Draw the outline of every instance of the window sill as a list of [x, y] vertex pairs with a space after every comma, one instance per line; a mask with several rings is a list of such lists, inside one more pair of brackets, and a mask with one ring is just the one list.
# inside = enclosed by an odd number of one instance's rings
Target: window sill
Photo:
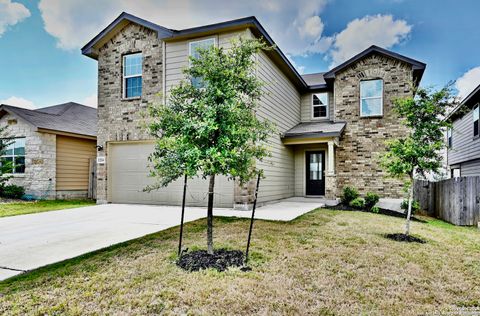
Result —
[[329, 117], [311, 117], [311, 120], [314, 121], [328, 121], [329, 119]]
[[376, 119], [383, 118], [383, 115], [379, 115], [365, 116], [360, 115], [360, 118], [363, 119], [373, 119], [371, 118], [375, 119], [376, 117]]
[[4, 174], [5, 176], [10, 177], [17, 178], [21, 178], [25, 177], [25, 173], [21, 174], [17, 173], [18, 174]]
[[143, 97], [132, 97], [128, 98], [122, 97], [121, 101], [130, 101], [139, 100]]

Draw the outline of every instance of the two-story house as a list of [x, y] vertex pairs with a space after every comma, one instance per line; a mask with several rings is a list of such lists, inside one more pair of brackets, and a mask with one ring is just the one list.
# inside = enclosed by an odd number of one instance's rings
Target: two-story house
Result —
[[479, 121], [480, 101], [480, 84], [466, 97], [462, 101], [446, 118], [452, 123], [452, 128], [447, 131], [447, 163], [449, 167], [451, 177], [480, 176], [480, 125]]
[[[334, 198], [339, 196], [343, 187], [348, 185], [357, 187], [362, 194], [368, 191], [376, 192], [383, 197], [399, 197], [403, 194], [401, 181], [387, 178], [378, 163], [378, 157], [385, 147], [384, 142], [388, 139], [405, 135], [406, 129], [392, 110], [393, 99], [412, 95], [412, 85], [419, 84], [426, 64], [378, 47], [372, 46], [326, 73], [300, 75], [279, 48], [258, 54], [256, 73], [266, 84], [258, 115], [275, 123], [280, 133], [270, 138], [271, 158], [262, 164], [266, 178], [260, 184], [259, 203], [297, 196]], [[178, 182], [149, 194], [142, 189], [154, 181], [148, 177], [147, 157], [153, 148], [153, 141], [142, 127], [144, 119], [142, 114], [150, 102], [165, 102], [170, 88], [185, 78], [181, 70], [189, 66], [189, 56], [195, 56], [197, 47], [212, 45], [227, 47], [233, 37], [260, 38], [273, 45], [273, 41], [255, 17], [251, 17], [210, 25], [181, 30], [169, 29], [122, 12], [119, 17], [82, 48], [82, 54], [98, 60], [98, 146], [104, 149], [98, 153], [106, 162], [98, 166], [97, 202], [178, 204], [181, 200], [182, 185]], [[217, 206], [245, 205], [252, 202], [254, 183], [242, 187], [227, 178], [220, 178], [215, 197]], [[188, 204], [193, 205], [206, 205], [207, 180], [195, 179], [189, 183]]]

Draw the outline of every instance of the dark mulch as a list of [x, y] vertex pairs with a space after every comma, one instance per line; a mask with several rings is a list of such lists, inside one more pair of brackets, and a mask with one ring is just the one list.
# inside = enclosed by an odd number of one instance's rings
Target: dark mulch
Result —
[[[370, 212], [370, 211], [362, 209], [362, 210], [354, 208], [344, 204], [341, 203], [335, 206], [325, 206], [325, 208], [334, 210], [349, 211], [351, 211]], [[406, 214], [395, 211], [380, 208], [378, 214], [380, 214], [401, 218], [405, 218], [406, 220]], [[412, 222], [413, 221], [425, 223], [427, 222], [425, 221], [417, 218], [413, 216], [411, 218]]]
[[423, 244], [427, 242], [426, 241], [419, 238], [401, 233], [394, 233], [392, 234], [386, 234], [385, 237], [386, 238], [401, 242], [415, 242]]
[[244, 265], [244, 252], [237, 250], [233, 250], [219, 249], [215, 250], [213, 255], [208, 254], [206, 250], [201, 250], [193, 251], [189, 253], [185, 254], [177, 261], [177, 265], [183, 269], [189, 271], [198, 271], [202, 269], [206, 269], [211, 268], [215, 269], [220, 272], [224, 271], [230, 267], [240, 267]]

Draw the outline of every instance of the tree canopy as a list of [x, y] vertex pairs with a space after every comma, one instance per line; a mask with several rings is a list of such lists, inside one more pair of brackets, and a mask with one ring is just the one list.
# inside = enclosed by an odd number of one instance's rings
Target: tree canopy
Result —
[[[255, 54], [269, 48], [262, 41], [240, 39], [232, 41], [230, 48], [214, 47], [199, 50], [199, 58], [190, 58], [190, 67], [184, 70], [187, 79], [170, 90], [167, 104], [150, 106], [150, 115], [154, 120], [149, 126], [150, 133], [157, 139], [154, 153], [149, 157], [153, 165], [152, 175], [159, 179], [159, 185], [164, 186], [185, 174], [190, 177], [197, 176], [224, 175], [246, 182], [261, 170], [256, 169], [256, 161], [261, 160], [269, 155], [265, 142], [272, 131], [272, 123], [259, 119], [256, 112], [262, 93], [263, 84], [255, 74]], [[201, 78], [201, 85], [191, 83], [197, 78]]]

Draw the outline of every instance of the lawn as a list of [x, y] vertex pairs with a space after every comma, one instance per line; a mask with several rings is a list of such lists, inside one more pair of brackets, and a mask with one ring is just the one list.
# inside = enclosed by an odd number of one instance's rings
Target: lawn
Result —
[[0, 217], [20, 215], [43, 212], [57, 210], [73, 208], [94, 205], [96, 202], [89, 200], [41, 200], [43, 201], [24, 202], [4, 203], [0, 204]]
[[[252, 247], [252, 271], [246, 272], [234, 269], [221, 273], [212, 270], [190, 273], [179, 269], [174, 263], [178, 228], [174, 228], [48, 267], [0, 283], [0, 314], [63, 314], [74, 315], [97, 314], [204, 314], [249, 314], [380, 315], [414, 315], [453, 311], [480, 311], [480, 232], [473, 228], [456, 227], [430, 218], [426, 223], [412, 223], [412, 232], [426, 240], [426, 244], [396, 242], [382, 237], [387, 233], [402, 231], [404, 220], [397, 218], [369, 213], [317, 209], [290, 223], [256, 221]], [[248, 219], [215, 218], [215, 246], [236, 249], [245, 247]], [[204, 246], [206, 223], [204, 219], [186, 225], [185, 245], [193, 249]]]

